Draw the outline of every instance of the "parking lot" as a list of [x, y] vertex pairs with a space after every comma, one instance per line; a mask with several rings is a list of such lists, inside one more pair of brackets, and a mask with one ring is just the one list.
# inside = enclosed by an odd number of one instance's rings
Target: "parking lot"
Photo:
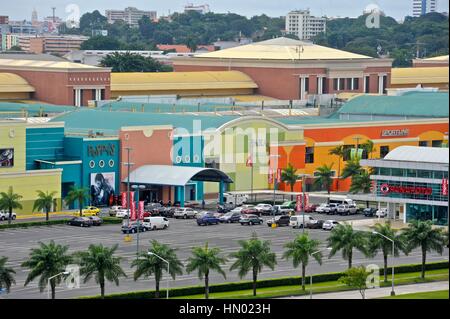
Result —
[[[46, 293], [39, 293], [37, 282], [33, 282], [24, 288], [24, 283], [28, 270], [20, 267], [21, 263], [27, 258], [31, 248], [37, 247], [39, 240], [46, 243], [53, 239], [56, 243], [70, 246], [70, 252], [86, 249], [91, 244], [102, 244], [108, 246], [119, 244], [118, 253], [123, 259], [122, 265], [126, 272], [128, 277], [120, 280], [120, 287], [107, 282], [106, 293], [121, 292], [149, 289], [154, 289], [154, 279], [134, 281], [130, 264], [136, 253], [136, 235], [132, 235], [133, 239], [130, 243], [124, 241], [124, 236], [120, 231], [120, 225], [104, 225], [99, 227], [83, 228], [59, 225], [53, 226], [36, 227], [27, 229], [13, 229], [0, 231], [0, 256], [9, 257], [9, 263], [17, 272], [16, 279], [17, 285], [13, 286], [10, 294], [1, 296], [5, 298], [46, 298]], [[195, 219], [183, 220], [170, 219], [170, 227], [166, 230], [145, 232], [140, 234], [140, 250], [146, 250], [149, 246], [149, 241], [155, 239], [163, 243], [168, 244], [177, 249], [179, 257], [184, 263], [190, 255], [192, 247], [202, 245], [208, 242], [210, 246], [221, 248], [222, 252], [227, 255], [239, 248], [238, 241], [248, 239], [255, 231], [261, 239], [271, 240], [272, 250], [277, 253], [278, 264], [274, 271], [265, 268], [259, 278], [270, 278], [299, 275], [301, 269], [293, 269], [292, 264], [281, 259], [284, 244], [294, 239], [302, 230], [289, 227], [269, 228], [266, 224], [259, 226], [242, 226], [238, 224], [224, 224], [208, 226], [197, 226]], [[340, 253], [330, 259], [325, 258], [322, 267], [312, 260], [307, 272], [317, 273], [334, 272], [346, 269], [347, 262], [343, 260]], [[69, 298], [99, 294], [99, 288], [93, 280], [76, 289], [68, 290], [62, 286], [57, 288], [57, 298]], [[195, 273], [178, 276], [176, 281], [170, 280], [170, 286], [202, 285]], [[214, 273], [210, 280], [211, 284], [227, 281], [240, 281], [236, 271], [230, 273], [228, 270], [233, 261], [229, 260], [224, 267], [227, 273], [227, 280]], [[395, 264], [420, 263], [420, 252], [416, 251], [407, 256], [402, 255], [395, 259]], [[382, 259], [379, 255], [374, 259], [367, 259], [355, 252], [354, 265], [374, 263], [382, 266]], [[325, 242], [330, 232], [320, 230], [307, 230], [312, 237], [323, 242], [322, 247], [325, 248]], [[339, 220], [365, 218], [361, 215], [345, 216], [325, 216], [317, 214], [311, 214], [314, 218]], [[428, 261], [435, 261], [448, 259], [448, 248], [443, 255], [428, 254]], [[165, 287], [165, 281], [160, 284]], [[266, 220], [270, 217], [262, 217]]]

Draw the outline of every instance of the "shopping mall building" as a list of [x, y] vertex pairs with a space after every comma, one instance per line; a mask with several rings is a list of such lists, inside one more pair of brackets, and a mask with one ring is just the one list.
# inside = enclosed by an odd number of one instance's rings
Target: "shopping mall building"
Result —
[[373, 181], [372, 193], [361, 195], [351, 195], [353, 199], [377, 202], [388, 209], [390, 218], [399, 219], [406, 223], [412, 220], [432, 220], [435, 225], [448, 225], [448, 187], [449, 155], [448, 148], [432, 148], [408, 146], [401, 146], [389, 153], [384, 159], [362, 160], [360, 164], [373, 168], [373, 173], [371, 177]]

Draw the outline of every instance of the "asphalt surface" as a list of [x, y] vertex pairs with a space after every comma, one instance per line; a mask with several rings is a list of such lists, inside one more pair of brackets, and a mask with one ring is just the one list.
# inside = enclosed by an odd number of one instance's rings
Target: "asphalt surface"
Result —
[[[61, 225], [28, 228], [30, 229], [9, 229], [0, 231], [0, 256], [9, 257], [8, 264], [16, 270], [16, 285], [12, 287], [10, 294], [0, 296], [0, 298], [46, 298], [46, 292], [40, 293], [37, 284], [37, 279], [24, 288], [24, 282], [29, 270], [20, 267], [21, 263], [27, 259], [31, 248], [37, 247], [39, 240], [46, 243], [53, 239], [56, 243], [70, 246], [69, 252], [84, 250], [91, 244], [101, 244], [108, 246], [119, 245], [117, 254], [123, 258], [122, 265], [128, 277], [120, 279], [120, 287], [108, 282], [106, 286], [106, 293], [124, 292], [154, 289], [154, 279], [147, 279], [133, 280], [133, 271], [130, 267], [131, 261], [136, 257], [136, 235], [133, 235], [133, 242], [124, 242], [124, 236], [120, 230], [120, 225], [104, 225], [99, 227], [83, 228]], [[184, 264], [190, 255], [193, 246], [203, 246], [207, 241], [211, 247], [219, 247], [225, 256], [239, 249], [238, 241], [249, 239], [254, 231], [260, 238], [271, 241], [272, 250], [277, 254], [278, 264], [274, 271], [265, 268], [258, 278], [272, 278], [299, 275], [301, 269], [294, 269], [291, 261], [286, 261], [281, 259], [284, 244], [294, 239], [303, 230], [284, 227], [273, 229], [264, 224], [260, 226], [242, 226], [238, 224], [224, 224], [208, 226], [197, 226], [195, 220], [180, 220], [170, 219], [170, 227], [166, 230], [151, 231], [140, 234], [140, 250], [145, 251], [149, 246], [149, 241], [155, 239], [177, 249], [178, 256]], [[308, 273], [325, 273], [346, 270], [347, 264], [340, 253], [330, 259], [325, 257], [321, 267], [313, 260], [307, 269]], [[97, 295], [100, 291], [99, 286], [92, 280], [86, 283], [81, 282], [81, 288], [69, 290], [63, 285], [57, 288], [56, 298], [72, 298], [83, 296]], [[175, 287], [204, 284], [198, 278], [196, 273], [189, 274], [185, 273], [174, 281], [170, 279], [170, 286]], [[237, 271], [228, 272], [233, 260], [229, 260], [224, 268], [227, 274], [227, 280], [214, 272], [209, 280], [211, 284], [223, 282], [232, 282], [242, 280], [237, 276]], [[414, 251], [408, 256], [402, 255], [394, 260], [395, 264], [402, 264], [419, 263], [421, 259], [420, 251]], [[382, 267], [382, 257], [378, 256], [374, 259], [367, 259], [359, 253], [355, 251], [353, 265], [377, 264]], [[305, 230], [310, 233], [312, 238], [318, 239], [323, 242], [321, 248], [325, 248], [325, 242], [330, 233], [322, 230]], [[360, 219], [365, 217], [360, 215], [346, 216], [327, 216], [312, 214], [315, 218], [340, 220], [347, 219]], [[442, 257], [434, 253], [428, 254], [427, 261], [433, 261], [448, 260], [448, 248]], [[166, 286], [165, 276], [161, 284], [161, 288]], [[250, 280], [250, 276], [243, 279]]]

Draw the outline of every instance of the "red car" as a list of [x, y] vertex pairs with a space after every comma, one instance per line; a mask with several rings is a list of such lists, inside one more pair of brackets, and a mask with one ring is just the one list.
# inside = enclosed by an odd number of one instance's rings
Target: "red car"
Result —
[[305, 212], [307, 213], [311, 213], [315, 212], [317, 207], [319, 206], [315, 204], [309, 204], [311, 205], [307, 205], [305, 208]]
[[241, 211], [242, 214], [249, 215], [258, 215], [259, 217], [260, 213], [255, 209], [257, 208], [251, 207], [247, 208], [246, 208]]

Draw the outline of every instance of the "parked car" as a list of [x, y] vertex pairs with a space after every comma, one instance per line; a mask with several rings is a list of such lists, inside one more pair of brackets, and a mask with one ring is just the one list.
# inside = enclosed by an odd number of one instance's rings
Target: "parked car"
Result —
[[223, 215], [219, 218], [219, 221], [223, 223], [230, 223], [239, 222], [241, 218], [242, 214], [239, 212], [235, 212], [231, 211]]
[[[83, 217], [96, 216], [100, 213], [100, 209], [96, 207], [92, 206], [88, 206], [83, 209], [82, 210], [82, 215]], [[78, 216], [79, 214], [79, 212], [77, 212], [73, 214], [75, 215], [73, 216]]]
[[387, 216], [388, 214], [388, 209], [386, 208], [382, 208], [378, 210], [377, 209], [376, 216], [379, 218], [383, 218]]
[[145, 211], [150, 212], [151, 214], [151, 216], [159, 216], [164, 209], [164, 207], [159, 203], [150, 203], [145, 206]]
[[260, 225], [263, 223], [263, 219], [256, 215], [242, 215], [242, 216], [239, 221], [241, 225]]
[[217, 208], [217, 212], [225, 214], [232, 210], [237, 206], [231, 203], [225, 203], [222, 205], [218, 205]]
[[273, 224], [276, 224], [278, 226], [289, 226], [290, 222], [290, 216], [286, 215], [282, 215], [280, 216], [275, 216], [275, 217], [268, 220], [267, 221], [267, 225], [271, 228]]
[[306, 228], [313, 229], [322, 229], [323, 225], [325, 221], [323, 220], [318, 220], [312, 219], [314, 220], [310, 220], [306, 225]]
[[169, 226], [169, 220], [165, 217], [158, 216], [156, 217], [145, 217], [143, 223], [143, 224], [146, 229], [146, 230], [150, 230], [167, 229]]
[[338, 206], [338, 204], [332, 203], [330, 204], [322, 204], [318, 207], [316, 208], [316, 212], [319, 213], [325, 213], [329, 215], [330, 214], [336, 214]]
[[330, 230], [334, 229], [338, 224], [339, 226], [339, 222], [338, 222], [334, 220], [328, 220], [323, 223], [322, 228], [324, 230]]
[[242, 208], [241, 213], [243, 214], [256, 215], [260, 216], [261, 215], [260, 211], [259, 211], [253, 206], [249, 207]]
[[116, 215], [118, 211], [123, 209], [122, 206], [113, 206], [109, 208], [108, 214], [112, 217], [116, 217]]
[[289, 225], [294, 228], [303, 228], [305, 224], [306, 225], [311, 221], [315, 219], [310, 216], [310, 215], [296, 215], [290, 217], [290, 221]]
[[262, 203], [255, 205], [255, 209], [262, 215], [269, 215], [273, 212], [273, 208], [271, 204], [267, 204]]
[[195, 218], [197, 213], [198, 213], [197, 211], [192, 209], [193, 208], [184, 207], [186, 208], [177, 208], [174, 213], [173, 217], [177, 219], [180, 218], [185, 218], [183, 219], [191, 218]]
[[[9, 218], [9, 212], [5, 211], [0, 211], [0, 219], [1, 221], [8, 220]], [[11, 219], [14, 220], [18, 217], [17, 216], [15, 212], [12, 212], [12, 214]]]
[[363, 211], [364, 216], [367, 217], [372, 217], [376, 214], [377, 210], [377, 208], [365, 208]]
[[283, 205], [280, 206], [285, 206], [289, 208], [294, 210], [296, 209], [296, 205], [297, 205], [296, 201], [287, 201], [281, 204]]
[[68, 225], [75, 226], [84, 227], [88, 227], [92, 226], [92, 222], [89, 218], [85, 217], [73, 217], [72, 219], [68, 221]]
[[275, 205], [274, 207], [275, 215], [288, 215], [295, 211], [292, 209], [288, 206], [280, 205]]
[[211, 213], [206, 213], [197, 218], [197, 223], [199, 226], [206, 225], [204, 226], [211, 225], [216, 225], [220, 223], [220, 219], [216, 217]]
[[307, 205], [304, 209], [304, 211], [307, 213], [312, 213], [316, 211], [317, 207], [320, 207], [316, 204], [311, 204]]
[[337, 213], [340, 215], [349, 215], [350, 210], [349, 209], [349, 205], [343, 204], [337, 206]]
[[130, 210], [124, 209], [120, 209], [122, 210], [117, 211], [116, 216], [118, 218], [129, 218], [130, 216]]
[[103, 223], [103, 219], [97, 216], [91, 216], [87, 218], [91, 220], [93, 226], [101, 226]]
[[326, 213], [326, 209], [327, 210], [329, 209], [329, 205], [325, 203], [324, 204], [320, 204], [318, 207], [317, 206], [315, 211], [320, 214], [321, 213]]
[[[126, 223], [122, 225], [122, 227], [121, 229], [124, 234], [137, 233], [138, 229], [138, 223], [136, 222], [131, 222], [127, 225]], [[139, 223], [139, 230], [140, 232], [144, 232], [147, 230], [143, 223]]]
[[162, 211], [161, 214], [162, 217], [171, 218], [175, 217], [174, 216], [174, 214], [176, 210], [177, 209], [180, 207], [166, 207], [165, 210]]

